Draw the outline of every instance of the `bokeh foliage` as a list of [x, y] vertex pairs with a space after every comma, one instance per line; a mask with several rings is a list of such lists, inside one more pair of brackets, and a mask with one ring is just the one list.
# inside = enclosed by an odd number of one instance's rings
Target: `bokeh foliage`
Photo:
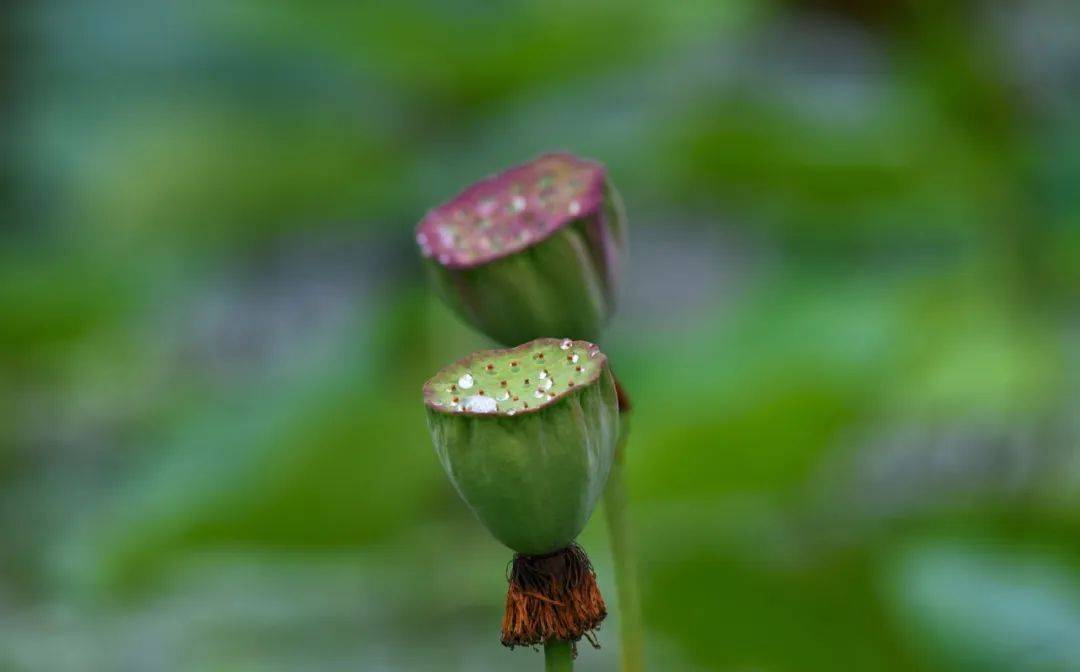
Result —
[[[654, 669], [748, 670], [1070, 670], [1080, 667], [1080, 312], [1080, 12], [1072, 1], [730, 0], [718, 3], [614, 1], [228, 3], [98, 0], [26, 3], [3, 10], [0, 207], [0, 668], [18, 670], [504, 669], [540, 663], [530, 652], [499, 650], [496, 637], [508, 552], [489, 540], [449, 488], [428, 442], [418, 390], [430, 373], [486, 343], [444, 310], [425, 285], [411, 230], [426, 210], [476, 178], [550, 149], [567, 149], [606, 161], [631, 213], [632, 259], [619, 315], [603, 344], [636, 402], [628, 465]], [[602, 524], [593, 523], [582, 538], [612, 595]], [[616, 627], [606, 627], [602, 652], [582, 652], [582, 669], [614, 669]]]

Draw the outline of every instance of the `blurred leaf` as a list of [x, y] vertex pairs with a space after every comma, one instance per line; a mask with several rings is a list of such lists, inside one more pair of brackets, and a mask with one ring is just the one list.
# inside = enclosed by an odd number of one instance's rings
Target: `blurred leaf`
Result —
[[931, 660], [939, 660], [944, 669], [981, 671], [1044, 672], [1072, 670], [1080, 666], [1080, 583], [1077, 565], [1044, 550], [1029, 550], [984, 544], [974, 545], [931, 541], [916, 545], [897, 558], [888, 588], [895, 609], [907, 624], [910, 637], [924, 649]]

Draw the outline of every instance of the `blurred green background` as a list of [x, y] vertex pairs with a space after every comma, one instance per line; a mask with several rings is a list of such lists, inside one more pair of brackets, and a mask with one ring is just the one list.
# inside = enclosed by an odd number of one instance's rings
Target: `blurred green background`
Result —
[[[486, 345], [439, 305], [425, 284], [412, 233], [422, 213], [475, 179], [548, 150], [567, 149], [606, 162], [627, 203], [634, 240], [619, 315], [603, 342], [636, 404], [628, 465], [652, 670], [763, 672], [1080, 671], [1080, 114], [1080, 6], [1073, 0], [729, 0], [710, 2], [584, 0], [329, 2], [49, 0], [5, 5], [0, 28], [0, 666], [2, 671], [539, 670], [539, 654], [501, 649], [497, 641], [509, 554], [486, 534], [453, 492], [429, 445], [418, 390], [440, 365]], [[611, 562], [601, 515], [582, 536], [612, 603]], [[617, 613], [601, 631], [602, 651], [582, 650], [581, 670], [617, 669]]]

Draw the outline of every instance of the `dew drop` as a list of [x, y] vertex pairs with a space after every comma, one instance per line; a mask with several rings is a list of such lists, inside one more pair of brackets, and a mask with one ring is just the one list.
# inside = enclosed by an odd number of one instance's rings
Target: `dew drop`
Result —
[[546, 390], [550, 390], [554, 382], [550, 379], [546, 379], [538, 385], [538, 389]]
[[576, 200], [570, 202], [568, 209], [570, 215], [575, 216], [580, 215], [581, 208], [580, 203]]
[[534, 391], [534, 396], [538, 399], [542, 399], [544, 398], [546, 393], [542, 390], [538, 389]]
[[577, 364], [580, 360], [580, 356], [577, 354], [572, 355], [572, 356], [570, 361], [575, 364]]
[[566, 339], [560, 344], [560, 348], [564, 351], [569, 349], [572, 345], [572, 340], [570, 339]]
[[526, 199], [521, 196], [515, 196], [512, 201], [513, 208], [516, 212], [520, 212], [525, 210], [526, 204]]
[[468, 373], [464, 373], [459, 379], [457, 385], [462, 389], [470, 389], [474, 384], [474, 379], [472, 375]]
[[506, 411], [506, 415], [511, 416], [515, 415], [516, 414], [516, 410], [514, 409], [510, 409]]
[[540, 370], [538, 373], [538, 377], [542, 380], [546, 379], [550, 376], [547, 370]]
[[478, 413], [490, 413], [497, 411], [497, 404], [495, 400], [490, 397], [479, 395], [475, 395], [466, 398], [464, 405], [465, 409], [471, 412]]
[[505, 389], [496, 395], [495, 400], [502, 402], [506, 401], [510, 399], [510, 394]]

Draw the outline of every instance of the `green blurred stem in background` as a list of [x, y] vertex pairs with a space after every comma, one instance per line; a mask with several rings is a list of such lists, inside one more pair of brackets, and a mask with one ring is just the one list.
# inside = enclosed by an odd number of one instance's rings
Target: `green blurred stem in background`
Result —
[[573, 667], [574, 653], [572, 644], [568, 642], [556, 640], [546, 643], [544, 648], [545, 654], [545, 668], [546, 672], [555, 672], [572, 671]]
[[[613, 463], [604, 495], [605, 511], [613, 560], [621, 630], [621, 669], [625, 672], [640, 672], [644, 669], [643, 652], [643, 642], [644, 636], [640, 602], [638, 590], [636, 566], [630, 540], [628, 516], [628, 498], [624, 474], [625, 450], [629, 434], [628, 403], [620, 417], [620, 434]], [[620, 389], [620, 399], [624, 398]]]

